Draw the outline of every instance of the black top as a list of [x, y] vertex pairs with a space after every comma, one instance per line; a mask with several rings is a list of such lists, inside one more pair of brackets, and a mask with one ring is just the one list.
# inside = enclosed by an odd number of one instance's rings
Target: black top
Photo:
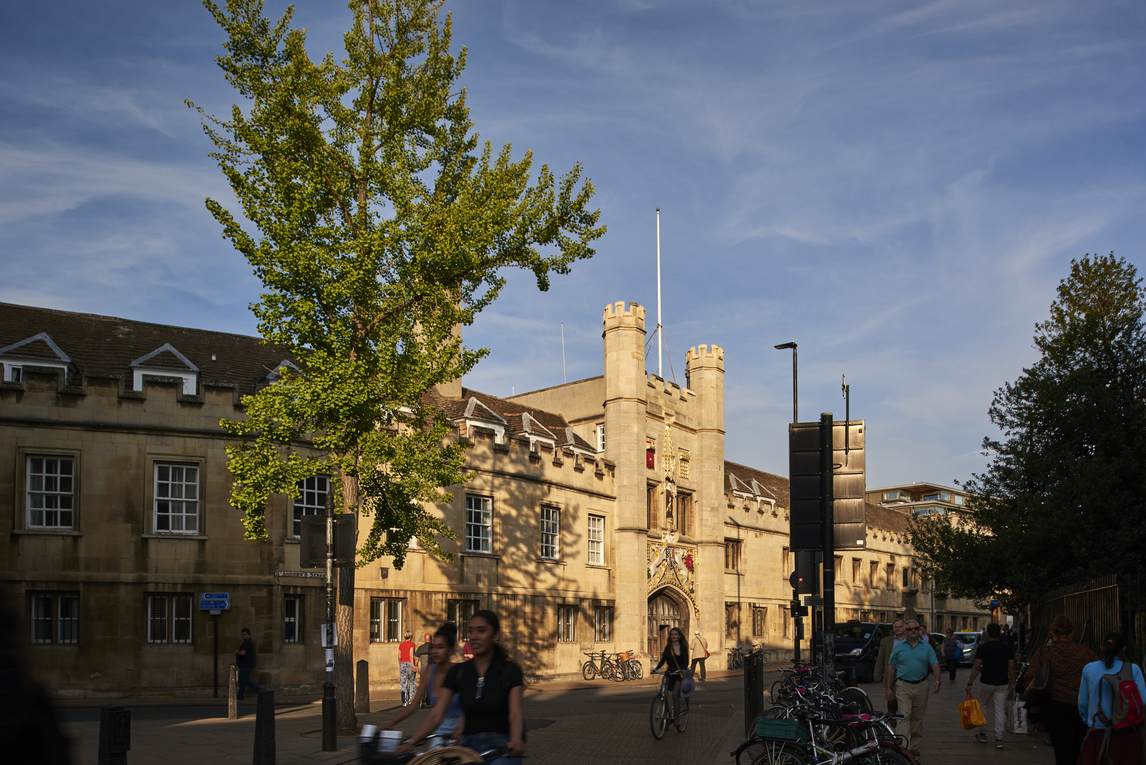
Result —
[[424, 643], [415, 650], [414, 655], [420, 657], [424, 656], [428, 657], [430, 652], [430, 643]]
[[1000, 640], [989, 640], [980, 644], [976, 652], [975, 658], [982, 660], [980, 679], [982, 683], [990, 685], [1005, 685], [1009, 684], [1008, 661], [1014, 658], [1014, 649], [1008, 644]]
[[242, 655], [237, 655], [237, 661], [236, 666], [240, 668], [254, 668], [256, 665], [256, 651], [254, 641], [250, 638], [245, 638], [239, 648], [246, 653]]
[[672, 650], [672, 643], [670, 639], [665, 647], [660, 661], [654, 669], [659, 669], [663, 666], [667, 666], [667, 670], [689, 669], [689, 651], [687, 643], [683, 640], [680, 643], [680, 654], [674, 654]]
[[[523, 674], [519, 666], [512, 662], [492, 661], [484, 676], [479, 676], [473, 660], [453, 665], [443, 682], [443, 687], [450, 690], [459, 697], [465, 720], [463, 735], [489, 732], [509, 735], [509, 692], [513, 687], [523, 686]], [[481, 687], [479, 696], [478, 692], [479, 682]]]

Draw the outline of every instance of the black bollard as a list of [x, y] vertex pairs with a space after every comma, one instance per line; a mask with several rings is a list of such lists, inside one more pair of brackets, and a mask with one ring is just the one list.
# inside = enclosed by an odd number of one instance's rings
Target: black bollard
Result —
[[274, 690], [260, 690], [258, 694], [256, 714], [254, 752], [253, 765], [275, 765], [276, 758], [274, 712]]
[[355, 710], [356, 714], [368, 714], [370, 711], [369, 682], [368, 661], [364, 660], [359, 660], [356, 664], [355, 705]]
[[101, 707], [99, 738], [98, 745], [97, 765], [127, 765], [127, 753], [130, 749], [130, 721], [131, 713], [120, 705], [109, 704]]

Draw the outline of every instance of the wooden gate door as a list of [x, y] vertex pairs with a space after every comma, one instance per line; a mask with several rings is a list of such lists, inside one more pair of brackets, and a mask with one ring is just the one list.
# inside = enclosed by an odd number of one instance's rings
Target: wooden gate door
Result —
[[668, 639], [668, 631], [673, 627], [679, 628], [688, 641], [687, 618], [676, 600], [662, 591], [649, 600], [648, 623], [648, 651], [653, 660], [650, 665], [650, 669], [656, 664]]

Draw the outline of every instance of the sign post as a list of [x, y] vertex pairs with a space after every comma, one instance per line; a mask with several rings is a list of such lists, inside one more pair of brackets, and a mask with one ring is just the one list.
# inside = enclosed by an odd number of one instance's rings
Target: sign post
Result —
[[202, 593], [199, 605], [201, 610], [209, 612], [212, 617], [213, 627], [213, 675], [214, 697], [218, 698], [218, 658], [219, 648], [218, 619], [222, 611], [230, 609], [230, 593]]

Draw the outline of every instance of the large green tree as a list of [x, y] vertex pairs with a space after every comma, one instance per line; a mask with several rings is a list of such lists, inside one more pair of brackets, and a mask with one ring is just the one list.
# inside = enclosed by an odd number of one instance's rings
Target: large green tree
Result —
[[[461, 378], [487, 351], [464, 348], [454, 328], [467, 324], [500, 293], [507, 267], [532, 270], [540, 290], [547, 289], [551, 273], [565, 274], [574, 261], [593, 255], [590, 243], [605, 232], [588, 204], [594, 189], [577, 166], [558, 179], [543, 165], [533, 179], [531, 154], [514, 161], [509, 145], [494, 154], [489, 141], [480, 146], [458, 78], [465, 66], [465, 49], [451, 53], [451, 20], [439, 15], [442, 0], [351, 0], [352, 23], [343, 38], [344, 56], [310, 59], [304, 30], [292, 27], [293, 7], [274, 23], [264, 16], [260, 0], [228, 0], [225, 7], [203, 0], [227, 37], [217, 63], [241, 99], [224, 119], [199, 110], [216, 159], [242, 208], [240, 216], [210, 198], [207, 207], [265, 285], [260, 301], [252, 305], [262, 336], [289, 349], [297, 369], [284, 368], [277, 382], [243, 399], [247, 417], [221, 425], [240, 440], [228, 449], [233, 505], [243, 512], [248, 538], [266, 537], [265, 510], [270, 494], [298, 495], [298, 481], [317, 474], [330, 475], [339, 511], [371, 518], [358, 551], [358, 565], [388, 554], [399, 568], [411, 539], [440, 556], [439, 537], [453, 534], [424, 507], [450, 498], [444, 488], [464, 482], [464, 445], [451, 442], [443, 416], [424, 401], [433, 385]], [[336, 667], [341, 731], [353, 728], [352, 623], [352, 600], [340, 597]], [[353, 573], [340, 577], [339, 588], [353, 588]]]
[[988, 469], [963, 486], [973, 494], [965, 514], [915, 520], [911, 539], [918, 553], [935, 568], [940, 587], [983, 601], [995, 596], [1014, 605], [1032, 602], [1054, 587], [1096, 575], [1140, 573], [1146, 556], [1146, 294], [1134, 266], [1112, 255], [1072, 260], [1069, 277], [1061, 281], [1047, 320], [1037, 325], [1034, 343], [1041, 357], [1016, 380], [996, 391], [990, 411], [991, 421], [1002, 430], [1002, 438], [984, 438], [983, 447], [992, 456]]

